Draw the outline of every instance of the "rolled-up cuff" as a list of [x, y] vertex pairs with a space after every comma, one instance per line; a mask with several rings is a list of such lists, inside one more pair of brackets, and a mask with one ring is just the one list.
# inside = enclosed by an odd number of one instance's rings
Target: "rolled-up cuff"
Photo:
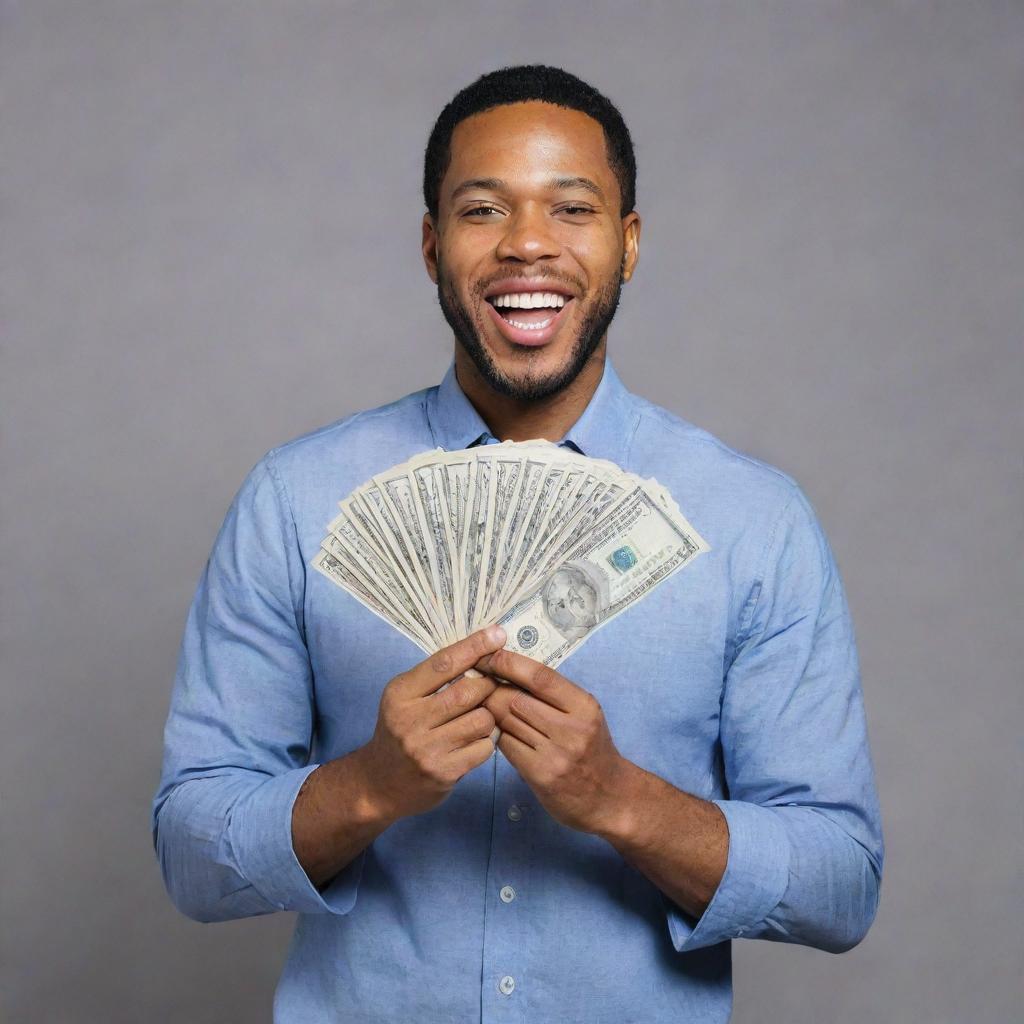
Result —
[[789, 880], [790, 846], [786, 831], [773, 809], [748, 802], [729, 800], [713, 800], [726, 817], [729, 831], [729, 846], [726, 870], [711, 901], [697, 922], [662, 893], [671, 938], [675, 949], [681, 953], [740, 937], [760, 923], [778, 904], [786, 892]]
[[313, 913], [347, 914], [354, 907], [367, 850], [363, 850], [335, 876], [322, 894], [312, 883], [295, 854], [292, 837], [292, 813], [295, 800], [304, 781], [320, 764], [312, 764], [271, 778], [241, 800], [233, 809], [227, 831], [228, 839], [239, 871], [262, 896], [280, 910]]

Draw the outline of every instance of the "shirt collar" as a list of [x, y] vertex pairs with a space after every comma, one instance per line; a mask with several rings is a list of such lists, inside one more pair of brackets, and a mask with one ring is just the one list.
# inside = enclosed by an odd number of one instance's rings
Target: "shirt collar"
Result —
[[[607, 357], [602, 378], [585, 410], [559, 443], [572, 447], [586, 456], [610, 460], [622, 466], [625, 461], [639, 417], [631, 394], [622, 383]], [[447, 450], [457, 450], [493, 440], [488, 427], [459, 386], [453, 360], [440, 385], [428, 391], [426, 406], [428, 424], [435, 444]]]

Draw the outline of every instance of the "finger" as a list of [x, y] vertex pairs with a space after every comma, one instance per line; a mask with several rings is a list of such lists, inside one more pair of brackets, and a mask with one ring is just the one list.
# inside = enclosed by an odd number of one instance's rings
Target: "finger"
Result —
[[445, 753], [461, 748], [490, 735], [496, 724], [493, 716], [486, 708], [477, 707], [446, 723], [434, 730], [433, 737], [441, 746]]
[[510, 714], [501, 721], [502, 732], [512, 735], [535, 750], [539, 750], [550, 741], [547, 735], [515, 714]]
[[422, 704], [423, 712], [428, 729], [435, 729], [464, 715], [492, 695], [498, 685], [491, 677], [485, 676], [470, 668], [463, 676], [435, 693], [419, 699]]
[[508, 732], [503, 730], [500, 738], [497, 743], [497, 748], [520, 774], [526, 780], [532, 774], [540, 756], [537, 751], [528, 744]]
[[519, 694], [527, 693], [519, 687], [512, 684], [500, 683], [496, 682], [495, 691], [485, 699], [484, 704], [492, 713], [499, 722], [510, 713], [510, 706], [513, 699]]
[[475, 768], [484, 763], [494, 754], [495, 746], [488, 736], [475, 741], [452, 754], [456, 764], [460, 771], [460, 777]]
[[505, 650], [499, 649], [482, 657], [476, 666], [481, 671], [516, 684], [528, 690], [537, 697], [560, 710], [567, 712], [580, 705], [586, 692], [554, 670], [531, 658]]
[[522, 721], [547, 738], [556, 738], [570, 721], [570, 715], [523, 691], [514, 696], [509, 705], [509, 714], [500, 721], [504, 722], [511, 718]]
[[400, 695], [405, 698], [421, 697], [435, 692], [440, 686], [457, 678], [484, 656], [500, 648], [505, 641], [505, 633], [500, 627], [491, 626], [441, 650], [396, 678], [395, 683]]

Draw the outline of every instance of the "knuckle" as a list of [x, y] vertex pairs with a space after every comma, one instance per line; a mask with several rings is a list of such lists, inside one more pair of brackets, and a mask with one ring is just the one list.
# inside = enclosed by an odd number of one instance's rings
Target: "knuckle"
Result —
[[391, 732], [396, 733], [400, 730], [404, 717], [401, 712], [401, 706], [394, 698], [390, 699], [382, 699], [380, 710], [380, 717], [384, 724]]
[[456, 695], [454, 687], [449, 687], [435, 695], [441, 707], [443, 713], [450, 716], [454, 711], [456, 707], [455, 703]]
[[399, 737], [400, 746], [403, 753], [408, 759], [418, 764], [421, 759], [421, 750], [413, 735], [405, 734]]
[[412, 680], [412, 675], [408, 672], [402, 672], [395, 676], [384, 688], [382, 692], [381, 699], [382, 706], [385, 704], [392, 705], [396, 705], [400, 699], [401, 692], [408, 687]]
[[584, 755], [589, 746], [589, 737], [585, 731], [573, 736], [568, 740], [569, 753], [578, 759]]
[[474, 718], [474, 726], [482, 730], [490, 731], [495, 727], [496, 721], [494, 716], [488, 708], [481, 707], [473, 712]]
[[533, 682], [540, 690], [548, 690], [552, 687], [556, 673], [549, 667], [540, 663], [535, 670], [533, 676]]
[[434, 672], [442, 674], [450, 671], [453, 664], [453, 660], [451, 652], [447, 649], [445, 649], [432, 656], [429, 662], [431, 668]]
[[451, 768], [445, 764], [439, 756], [433, 754], [428, 758], [424, 767], [427, 775], [434, 783], [442, 785], [447, 785], [452, 781], [451, 776]]

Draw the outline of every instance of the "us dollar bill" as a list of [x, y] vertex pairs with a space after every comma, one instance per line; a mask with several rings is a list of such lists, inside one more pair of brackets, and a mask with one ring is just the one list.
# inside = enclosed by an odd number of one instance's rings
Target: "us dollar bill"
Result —
[[506, 648], [555, 668], [594, 631], [610, 621], [709, 548], [708, 544], [682, 516], [671, 516], [658, 498], [639, 486], [617, 503], [607, 520], [600, 523], [586, 539], [567, 552], [564, 560], [497, 620], [507, 633]]
[[507, 648], [555, 666], [597, 630], [710, 547], [687, 520], [667, 490], [654, 479], [644, 479], [605, 460], [593, 459], [547, 441], [503, 442], [454, 452], [428, 451], [371, 478], [344, 499], [310, 565], [426, 651], [433, 652], [491, 622], [499, 621], [507, 630]]

